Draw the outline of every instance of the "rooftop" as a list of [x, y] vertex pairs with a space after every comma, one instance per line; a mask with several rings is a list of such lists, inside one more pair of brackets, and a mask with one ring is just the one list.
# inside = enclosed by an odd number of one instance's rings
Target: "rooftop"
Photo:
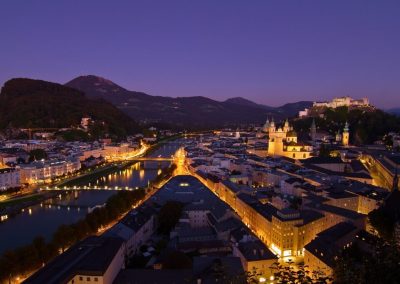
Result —
[[243, 243], [239, 243], [238, 248], [241, 253], [246, 259], [248, 261], [254, 261], [272, 259], [278, 259], [278, 257], [268, 249], [268, 247], [259, 240], [248, 242]]
[[73, 277], [78, 274], [93, 275], [103, 275], [119, 250], [123, 244], [123, 239], [119, 238], [99, 237], [93, 236], [87, 238], [68, 249], [67, 251], [57, 257], [43, 268], [27, 279], [24, 283], [36, 283], [40, 284], [44, 283], [49, 284], [67, 283]]

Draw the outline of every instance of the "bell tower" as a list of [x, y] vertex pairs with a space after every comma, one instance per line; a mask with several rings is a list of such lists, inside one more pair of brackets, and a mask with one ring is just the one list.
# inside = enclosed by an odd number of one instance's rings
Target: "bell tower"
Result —
[[347, 147], [349, 144], [349, 125], [347, 121], [346, 122], [343, 132], [342, 137], [342, 142], [345, 147]]
[[312, 122], [310, 130], [310, 132], [311, 139], [314, 143], [316, 139], [316, 126], [315, 119], [313, 119]]

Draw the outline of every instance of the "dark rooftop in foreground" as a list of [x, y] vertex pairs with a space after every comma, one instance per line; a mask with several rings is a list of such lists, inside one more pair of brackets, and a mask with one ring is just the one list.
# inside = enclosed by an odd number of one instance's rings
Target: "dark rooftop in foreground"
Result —
[[144, 269], [128, 269], [120, 271], [113, 283], [116, 284], [144, 284], [142, 283], [151, 284], [160, 284], [164, 283], [173, 284], [183, 284], [192, 283], [194, 282], [189, 280], [193, 279], [193, 274], [191, 269], [169, 270], [164, 269], [160, 270]]
[[43, 268], [34, 274], [22, 283], [53, 284], [66, 283], [73, 277], [78, 274], [83, 272], [87, 275], [91, 275], [95, 276], [99, 275], [103, 275], [106, 270], [123, 244], [123, 240], [120, 238], [112, 238], [92, 236], [87, 238], [68, 249], [67, 251], [57, 257]]

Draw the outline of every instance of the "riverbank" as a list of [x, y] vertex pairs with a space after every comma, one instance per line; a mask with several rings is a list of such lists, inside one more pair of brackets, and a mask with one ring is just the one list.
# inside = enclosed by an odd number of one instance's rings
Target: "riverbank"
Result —
[[[131, 191], [119, 191], [108, 199], [105, 205], [95, 209], [87, 214], [76, 222], [68, 225], [62, 225], [53, 233], [52, 238], [46, 241], [44, 238], [36, 237], [30, 244], [8, 251], [0, 257], [0, 279], [5, 280], [8, 276], [13, 280], [18, 279], [24, 279], [40, 268], [42, 264], [50, 261], [59, 254], [60, 250], [64, 251], [69, 247], [88, 236], [93, 235], [97, 235], [102, 233], [116, 223], [131, 210], [141, 204], [154, 194], [164, 183], [172, 177], [176, 166], [173, 164], [166, 168], [153, 179], [148, 188]], [[39, 254], [34, 253], [34, 257], [28, 258], [26, 262], [22, 265], [16, 265], [12, 264], [7, 261], [10, 255], [14, 255], [19, 259], [25, 258], [27, 253], [37, 252], [37, 244], [40, 239], [41, 245], [41, 249], [46, 251], [46, 258], [42, 259], [35, 257]], [[2, 275], [1, 271], [8, 271]]]
[[95, 178], [115, 172], [115, 171], [123, 169], [137, 163], [137, 161], [128, 161], [124, 162], [114, 162], [110, 164], [108, 164], [103, 167], [92, 170], [90, 172], [68, 179], [54, 185], [54, 187], [59, 187], [68, 186], [66, 187], [77, 185], [77, 186], [89, 181]]
[[47, 200], [53, 198], [57, 195], [57, 192], [39, 192], [31, 194], [25, 196], [1, 202], [0, 205], [0, 214], [3, 218], [7, 219], [13, 217], [19, 213], [24, 209], [38, 204]]
[[[138, 162], [139, 161], [122, 161], [120, 162], [112, 162], [84, 170], [80, 173], [76, 173], [76, 176], [65, 178], [48, 185], [44, 185], [43, 188], [48, 187], [57, 187], [61, 188], [65, 186], [69, 187], [82, 185], [90, 182], [90, 181], [102, 176], [107, 175], [126, 168]], [[39, 192], [40, 186], [38, 186], [30, 192], [32, 192], [21, 197], [17, 196], [12, 198], [0, 201], [0, 216], [7, 215], [7, 216], [16, 214], [21, 210], [30, 206], [41, 203], [47, 199], [51, 198], [56, 194], [47, 192], [48, 193]], [[166, 143], [177, 139], [181, 136], [177, 135], [178, 136], [171, 137], [161, 140], [156, 144], [149, 147], [143, 155], [144, 157], [149, 155], [156, 151]]]

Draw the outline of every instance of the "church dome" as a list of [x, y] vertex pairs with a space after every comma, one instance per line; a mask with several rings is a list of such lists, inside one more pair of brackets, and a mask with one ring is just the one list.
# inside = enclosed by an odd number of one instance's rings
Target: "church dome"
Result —
[[293, 130], [291, 130], [287, 132], [286, 136], [289, 137], [297, 137], [297, 133]]

